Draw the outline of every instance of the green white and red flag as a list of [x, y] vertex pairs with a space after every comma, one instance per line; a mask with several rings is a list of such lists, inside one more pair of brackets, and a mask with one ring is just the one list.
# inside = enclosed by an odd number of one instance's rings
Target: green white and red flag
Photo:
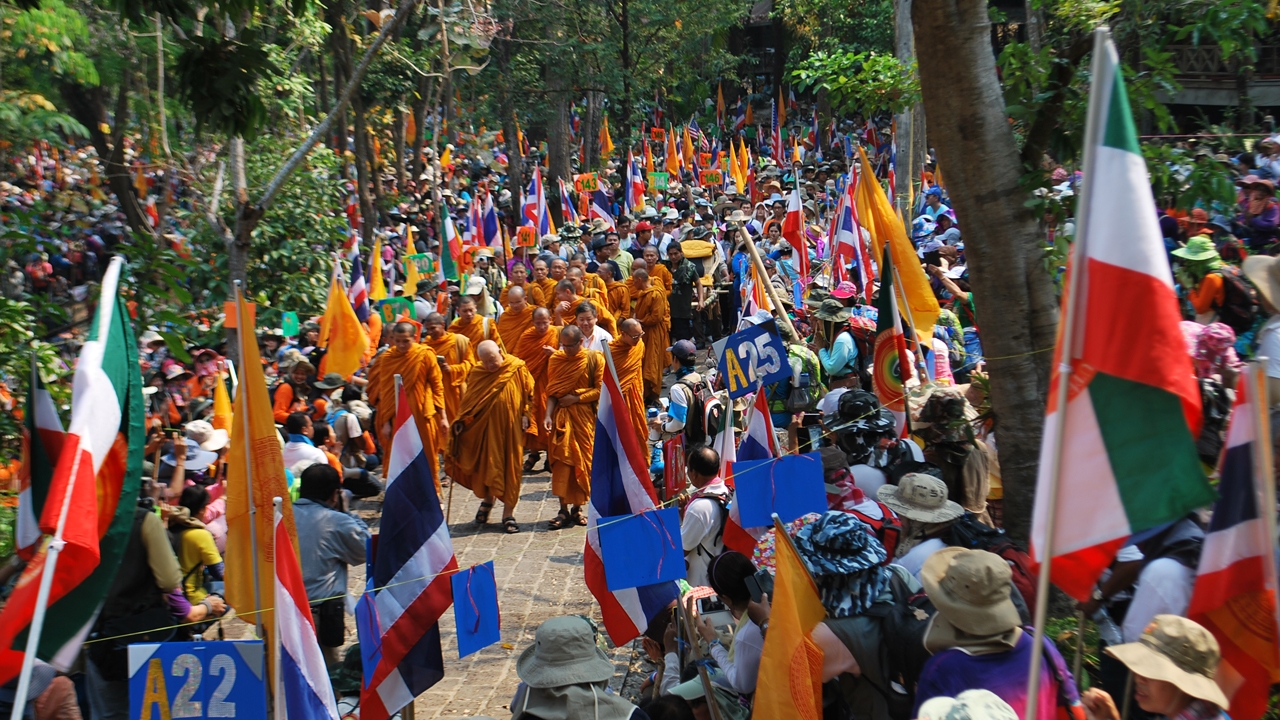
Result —
[[27, 562], [33, 558], [43, 535], [39, 527], [39, 519], [61, 450], [64, 437], [64, 430], [53, 399], [39, 376], [36, 360], [33, 355], [29, 390], [25, 405], [21, 471], [19, 475], [20, 489], [15, 527], [15, 544], [18, 555]]
[[137, 346], [124, 299], [118, 292], [124, 259], [115, 257], [106, 271], [91, 333], [83, 347], [75, 369], [71, 418], [39, 516], [39, 529], [44, 536], [0, 614], [0, 684], [18, 675], [24, 655], [27, 631], [36, 611], [36, 599], [51, 540], [61, 532], [62, 547], [54, 572], [49, 599], [48, 618], [41, 632], [38, 657], [64, 668], [73, 660], [114, 578], [130, 534], [140, 481], [145, 419]]
[[[1174, 521], [1192, 510], [1212, 503], [1215, 496], [1205, 477], [1194, 446], [1201, 426], [1200, 393], [1179, 324], [1181, 317], [1155, 209], [1147, 168], [1140, 148], [1114, 44], [1109, 39], [1100, 45], [1090, 107], [1091, 147], [1086, 147], [1086, 170], [1081, 201], [1081, 224], [1070, 269], [1063, 313], [1065, 330], [1060, 328], [1041, 450], [1031, 541], [1033, 559], [1039, 564], [1051, 556], [1051, 581], [1077, 600], [1087, 599], [1102, 572], [1131, 535]], [[1067, 361], [1071, 372], [1065, 404], [1059, 394], [1059, 374]], [[1055, 519], [1051, 546], [1046, 526], [1052, 514]], [[1058, 474], [1056, 498], [1049, 491], [1054, 472]], [[1069, 358], [1062, 357], [1068, 331]]]

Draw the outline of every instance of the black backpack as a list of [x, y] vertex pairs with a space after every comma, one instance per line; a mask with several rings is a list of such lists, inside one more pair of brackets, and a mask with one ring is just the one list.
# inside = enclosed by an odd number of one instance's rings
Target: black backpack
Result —
[[942, 539], [945, 544], [952, 547], [961, 547], [988, 551], [999, 556], [1009, 564], [1012, 572], [1012, 582], [1021, 594], [1028, 608], [1035, 608], [1037, 599], [1038, 577], [1033, 568], [1034, 566], [1028, 553], [1012, 541], [1003, 529], [993, 528], [982, 523], [971, 513], [966, 512], [962, 517], [954, 521]]
[[936, 609], [923, 590], [913, 594], [898, 570], [890, 569], [890, 589], [893, 601], [874, 604], [862, 614], [880, 620], [883, 640], [881, 647], [881, 666], [883, 675], [890, 682], [887, 688], [873, 682], [874, 687], [887, 701], [890, 716], [895, 720], [910, 720], [915, 702], [915, 690], [924, 666], [931, 656], [924, 646], [924, 639]]
[[1220, 321], [1229, 326], [1239, 335], [1251, 330], [1259, 313], [1259, 305], [1256, 290], [1243, 275], [1237, 266], [1224, 266], [1214, 271], [1223, 278], [1224, 300], [1221, 307], [1216, 308]]
[[708, 429], [705, 425], [706, 415], [706, 406], [710, 398], [710, 394], [702, 383], [694, 385], [682, 380], [675, 383], [685, 388], [689, 396], [689, 400], [683, 433], [685, 438], [685, 449], [691, 448], [695, 445], [705, 443], [709, 435]]
[[1224, 442], [1224, 432], [1232, 407], [1232, 401], [1222, 383], [1212, 378], [1203, 378], [1199, 381], [1202, 401], [1202, 430], [1196, 442], [1197, 451], [1202, 461], [1211, 466], [1217, 466]]

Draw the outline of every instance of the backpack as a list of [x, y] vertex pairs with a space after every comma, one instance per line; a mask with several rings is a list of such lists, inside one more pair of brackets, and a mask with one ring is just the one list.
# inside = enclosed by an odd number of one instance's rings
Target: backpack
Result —
[[787, 395], [784, 401], [784, 409], [790, 413], [797, 413], [809, 411], [817, 403], [817, 398], [811, 387], [811, 377], [809, 372], [805, 370], [803, 358], [790, 357], [789, 362], [792, 374]]
[[853, 510], [847, 511], [872, 528], [875, 535], [880, 541], [886, 552], [886, 559], [883, 564], [888, 564], [895, 556], [895, 551], [903, 530], [901, 522], [895, 513], [884, 503], [876, 500], [876, 505], [882, 510], [882, 518], [874, 519], [863, 513]]
[[700, 384], [696, 386], [682, 380], [675, 383], [686, 389], [689, 400], [683, 433], [686, 448], [691, 448], [696, 444], [704, 444], [709, 436], [705, 424], [705, 416], [706, 406], [711, 394]]
[[[730, 501], [729, 497], [725, 496], [711, 495], [703, 495], [696, 499], [707, 499], [713, 501], [720, 509], [719, 519], [716, 532], [712, 539], [712, 545], [721, 543], [729, 514], [728, 505]], [[700, 543], [695, 550], [700, 555], [703, 551], [703, 547]]]
[[1032, 569], [1032, 562], [1027, 552], [1016, 546], [1003, 529], [992, 528], [979, 522], [972, 513], [967, 512], [962, 517], [953, 522], [947, 533], [941, 538], [947, 546], [984, 550], [1000, 556], [1011, 566], [1013, 583], [1021, 594], [1028, 608], [1036, 608], [1037, 594], [1037, 575]]
[[1248, 332], [1253, 326], [1258, 316], [1259, 306], [1256, 289], [1246, 280], [1238, 268], [1233, 266], [1224, 266], [1214, 271], [1223, 278], [1224, 299], [1221, 307], [1216, 308], [1220, 321], [1229, 326], [1238, 334]]
[[1196, 448], [1202, 462], [1216, 467], [1224, 442], [1223, 432], [1232, 407], [1232, 401], [1222, 383], [1212, 378], [1202, 378], [1199, 382], [1202, 400], [1202, 430], [1196, 441]]
[[915, 690], [924, 666], [931, 656], [924, 646], [924, 639], [936, 609], [923, 590], [913, 593], [899, 570], [891, 568], [889, 586], [893, 602], [881, 602], [874, 604], [862, 614], [880, 620], [883, 641], [881, 647], [881, 666], [884, 677], [890, 681], [889, 687], [872, 686], [886, 699], [892, 720], [910, 720], [915, 702]]
[[856, 370], [863, 387], [869, 387], [870, 376], [869, 370], [874, 360], [875, 325], [865, 318], [858, 317], [851, 318], [845, 330], [852, 338], [857, 351]]

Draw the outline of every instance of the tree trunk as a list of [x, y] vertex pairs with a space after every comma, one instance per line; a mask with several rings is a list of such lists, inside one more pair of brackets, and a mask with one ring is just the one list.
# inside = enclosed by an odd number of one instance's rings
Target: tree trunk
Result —
[[[897, 154], [895, 173], [894, 206], [904, 218], [904, 222], [910, 223], [912, 209], [907, 207], [911, 194], [911, 186], [923, 161], [926, 147], [924, 132], [924, 113], [922, 104], [918, 103], [896, 116]], [[898, 60], [908, 65], [915, 60], [915, 44], [911, 18], [913, 0], [895, 0], [895, 55]]]
[[[319, 105], [315, 116], [320, 117], [329, 106], [328, 91], [328, 80], [326, 70], [326, 56], [322, 53], [316, 53], [314, 56], [316, 65], [318, 69], [317, 96]], [[332, 149], [336, 148], [336, 144], [329, 136], [324, 139], [325, 144]]]
[[[617, 144], [624, 146], [629, 145], [630, 134], [632, 119], [632, 79], [633, 63], [630, 32], [629, 0], [620, 0], [620, 15], [619, 20], [621, 33], [620, 54], [623, 88], [622, 96], [619, 100], [618, 124], [616, 129], [617, 135]], [[609, 158], [601, 158], [602, 162]]]
[[410, 174], [415, 186], [420, 182], [421, 175], [425, 172], [425, 162], [423, 158], [423, 152], [425, 144], [425, 132], [427, 112], [433, 88], [432, 78], [421, 77], [418, 82], [418, 100], [413, 104], [412, 111], [415, 122], [415, 133], [412, 139], [413, 155], [413, 164]]
[[604, 117], [604, 93], [597, 91], [588, 91], [584, 125], [584, 144], [586, 156], [583, 160], [583, 167], [584, 171], [599, 167], [601, 163], [599, 144], [599, 136]]
[[964, 231], [979, 326], [989, 331], [981, 336], [990, 374], [1005, 501], [1005, 525], [1019, 541], [1028, 537], [1051, 362], [1057, 327], [1057, 303], [1052, 282], [1042, 265], [1037, 220], [1018, 184], [1023, 171], [1013, 133], [1007, 122], [991, 44], [987, 0], [931, 0], [915, 4], [912, 12], [924, 106], [951, 197]]
[[361, 237], [367, 242], [372, 242], [372, 230], [375, 223], [372, 200], [370, 194], [371, 188], [372, 150], [370, 143], [363, 104], [357, 92], [352, 101], [355, 129], [355, 149], [358, 197], [361, 216]]
[[403, 195], [407, 191], [406, 178], [407, 156], [406, 158], [407, 146], [405, 134], [406, 129], [406, 113], [401, 107], [396, 108], [393, 119], [394, 124], [392, 134], [394, 146], [395, 162], [396, 193]]
[[[563, 69], [548, 64], [545, 73], [552, 112], [548, 124], [548, 172], [545, 180], [549, 204], [557, 208], [561, 207], [557, 180], [562, 179], [568, 181], [571, 177], [570, 159], [571, 151], [569, 135], [570, 125], [570, 90]], [[565, 208], [560, 208], [562, 225], [565, 212]]]
[[[511, 205], [507, 210], [508, 219], [512, 218], [519, 210], [521, 192], [524, 188], [523, 175], [523, 162], [514, 107], [514, 89], [511, 85], [510, 64], [512, 48], [510, 39], [495, 37], [492, 46], [500, 78], [498, 85], [498, 101], [504, 142], [507, 158], [508, 188], [511, 192]], [[514, 24], [511, 31], [512, 39], [516, 36]]]

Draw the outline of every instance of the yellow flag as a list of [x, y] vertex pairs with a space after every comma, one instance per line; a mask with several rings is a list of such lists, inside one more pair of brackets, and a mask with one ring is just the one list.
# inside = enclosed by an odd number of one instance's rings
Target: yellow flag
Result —
[[[273, 497], [283, 497], [282, 510], [288, 533], [297, 538], [281, 449], [256, 338], [256, 328], [250, 323], [247, 305], [242, 296], [237, 296], [238, 316], [247, 322], [237, 322], [237, 334], [242, 360], [228, 457], [226, 495], [227, 537], [225, 559], [225, 598], [241, 618], [251, 623], [258, 619], [258, 611], [273, 607], [274, 557]], [[261, 613], [267, 639], [272, 637], [273, 614], [269, 611]], [[256, 546], [257, 591], [254, 578]], [[252, 505], [257, 515], [249, 514]]]
[[883, 257], [884, 243], [889, 242], [893, 266], [898, 275], [893, 284], [902, 305], [909, 309], [909, 322], [926, 337], [931, 337], [940, 308], [917, 254], [908, 238], [901, 219], [892, 206], [875, 177], [864, 151], [859, 147], [860, 172], [855, 195], [855, 202], [860, 223], [871, 233], [874, 249], [874, 257]]
[[388, 295], [381, 267], [381, 241], [380, 236], [375, 242], [370, 256], [369, 267], [369, 301], [374, 302], [386, 299]]
[[615, 147], [609, 132], [607, 114], [603, 117], [599, 140], [600, 155], [602, 160], [606, 159], [612, 155]]
[[644, 164], [646, 173], [651, 174], [655, 172], [654, 160], [653, 157], [649, 142], [646, 140], [642, 140], [644, 147]]
[[775, 552], [776, 572], [769, 625], [760, 661], [752, 720], [822, 719], [822, 670], [824, 654], [810, 636], [812, 629], [827, 616], [815, 585], [795, 550], [782, 524], [775, 519]]
[[[406, 256], [405, 261], [405, 279], [403, 287], [406, 297], [417, 294], [417, 285], [420, 280], [425, 279], [418, 271], [415, 263]], [[408, 247], [412, 248], [411, 241]]]
[[230, 432], [232, 428], [233, 415], [230, 398], [226, 386], [226, 379], [224, 374], [219, 371], [217, 381], [214, 386], [213, 403], [213, 414], [211, 423], [214, 428], [226, 430]]
[[780, 84], [778, 91], [777, 113], [779, 126], [785, 127], [787, 114], [786, 113], [786, 101]]
[[745, 179], [741, 176], [739, 163], [738, 163], [736, 150], [732, 141], [729, 141], [729, 159], [728, 163], [730, 174], [734, 181], [736, 191], [740, 194], [744, 193]]
[[446, 145], [444, 152], [440, 155], [440, 164], [443, 168], [453, 163], [451, 153], [452, 149], [452, 145]]
[[681, 164], [679, 151], [676, 140], [677, 131], [673, 128], [667, 134], [667, 141], [665, 163], [665, 168], [669, 175], [678, 180], [680, 176]]
[[695, 150], [688, 127], [683, 127], [683, 146], [682, 150], [684, 167], [692, 167], [695, 156]]
[[744, 180], [745, 186], [750, 173], [750, 155], [745, 143], [745, 139], [739, 138], [739, 161], [741, 164], [740, 172]]
[[346, 379], [361, 367], [361, 361], [368, 347], [368, 336], [355, 313], [340, 277], [340, 266], [336, 265], [329, 293], [326, 310], [321, 322], [321, 331], [317, 346], [327, 348], [327, 352], [321, 361], [320, 373], [337, 373]]

